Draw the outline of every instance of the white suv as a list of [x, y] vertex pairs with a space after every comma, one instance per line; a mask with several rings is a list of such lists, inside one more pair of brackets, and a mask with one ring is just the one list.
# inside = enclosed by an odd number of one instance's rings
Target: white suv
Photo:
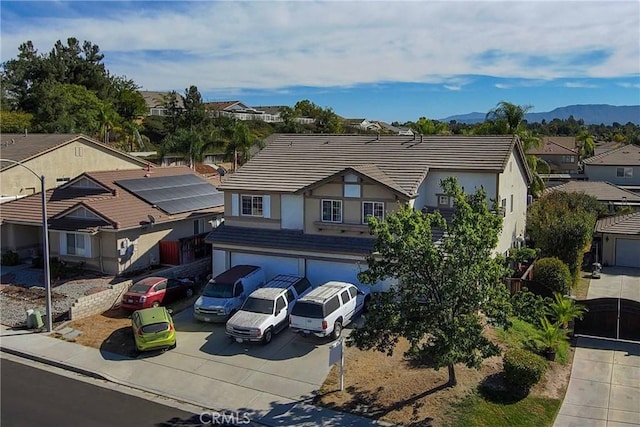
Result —
[[331, 281], [316, 288], [299, 300], [293, 309], [290, 318], [290, 326], [292, 330], [304, 335], [314, 334], [319, 337], [330, 336], [334, 339], [338, 339], [341, 335], [343, 327], [349, 324], [361, 310], [365, 309], [370, 299], [370, 292], [368, 288], [360, 289], [351, 283]]
[[239, 342], [250, 341], [260, 341], [266, 345], [272, 340], [273, 336], [288, 326], [289, 316], [299, 298], [309, 293], [312, 287], [307, 278], [288, 275], [277, 275], [262, 288], [256, 290], [249, 295], [241, 309], [226, 322], [226, 334]]

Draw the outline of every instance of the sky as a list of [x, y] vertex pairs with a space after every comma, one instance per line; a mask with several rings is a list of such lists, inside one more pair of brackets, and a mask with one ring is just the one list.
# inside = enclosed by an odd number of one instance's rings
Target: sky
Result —
[[531, 112], [543, 112], [574, 104], [640, 105], [640, 1], [435, 1], [152, 1], [45, 1], [0, 1], [0, 62], [15, 58], [20, 44], [30, 40], [41, 54], [50, 51], [56, 41], [74, 37], [97, 44], [105, 57], [103, 61], [111, 73], [132, 79], [144, 90], [175, 90], [182, 94], [191, 85], [197, 86], [205, 101], [239, 100], [249, 105], [292, 105], [305, 98], [344, 117], [403, 122], [424, 117], [436, 119], [473, 112], [487, 112], [502, 101], [532, 106]]

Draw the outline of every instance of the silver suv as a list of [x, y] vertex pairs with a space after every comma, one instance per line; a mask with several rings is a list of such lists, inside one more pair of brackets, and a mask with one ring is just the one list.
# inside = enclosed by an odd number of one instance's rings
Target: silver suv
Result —
[[240, 310], [229, 319], [226, 324], [226, 334], [239, 342], [252, 341], [267, 344], [271, 341], [274, 335], [285, 329], [288, 325], [289, 316], [297, 301], [313, 289], [307, 278], [288, 275], [277, 275], [262, 288], [256, 290], [250, 294]]

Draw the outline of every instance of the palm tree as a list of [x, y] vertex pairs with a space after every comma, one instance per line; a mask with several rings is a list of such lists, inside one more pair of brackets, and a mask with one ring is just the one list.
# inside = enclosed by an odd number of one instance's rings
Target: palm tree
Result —
[[224, 142], [216, 128], [212, 128], [203, 130], [190, 130], [179, 128], [176, 132], [165, 137], [158, 151], [160, 162], [169, 153], [181, 154], [188, 159], [189, 168], [194, 168], [196, 163], [202, 163], [205, 154], [210, 150], [223, 148]]
[[234, 170], [237, 169], [238, 164], [238, 155], [240, 155], [245, 163], [250, 157], [250, 151], [253, 146], [261, 144], [261, 141], [254, 137], [245, 123], [237, 121], [231, 131], [231, 139], [226, 150], [227, 156], [233, 155], [234, 163]]
[[540, 328], [536, 332], [535, 340], [544, 350], [548, 359], [551, 360], [555, 360], [555, 355], [560, 345], [563, 341], [567, 340], [568, 330], [561, 328], [559, 323], [552, 323], [545, 317], [540, 318]]
[[580, 149], [580, 154], [582, 158], [587, 158], [593, 156], [595, 151], [595, 143], [593, 138], [586, 129], [579, 132], [576, 138]]
[[520, 106], [506, 101], [500, 101], [496, 107], [488, 112], [485, 120], [496, 123], [502, 123], [506, 124], [507, 133], [513, 134], [517, 133], [521, 123], [524, 119], [525, 114], [533, 108], [533, 106], [529, 105]]
[[109, 142], [109, 134], [112, 129], [117, 121], [118, 117], [117, 113], [107, 104], [103, 104], [98, 110], [98, 119], [100, 127], [100, 137], [102, 138], [102, 142], [106, 144]]
[[548, 313], [563, 329], [567, 329], [571, 321], [577, 318], [582, 320], [584, 313], [588, 311], [587, 307], [576, 304], [575, 300], [563, 296], [559, 293], [554, 293], [554, 302], [549, 305], [548, 309]]

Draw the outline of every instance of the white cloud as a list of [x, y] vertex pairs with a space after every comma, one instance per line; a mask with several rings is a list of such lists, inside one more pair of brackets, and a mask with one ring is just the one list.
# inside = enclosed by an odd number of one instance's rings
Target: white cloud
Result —
[[635, 84], [622, 82], [624, 83], [618, 83], [618, 86], [625, 88], [631, 88], [640, 89], [640, 83]]
[[595, 88], [599, 87], [597, 85], [579, 82], [567, 82], [563, 85], [568, 88]]
[[[536, 79], [614, 77], [639, 74], [640, 3], [634, 1], [618, 2], [509, 2], [457, 2], [197, 2], [171, 10], [168, 3], [157, 9], [152, 3], [133, 2], [120, 11], [117, 2], [106, 3], [112, 9], [103, 16], [56, 18], [2, 22], [2, 61], [15, 57], [19, 43], [30, 40], [42, 51], [48, 51], [56, 40], [73, 36], [97, 43], [106, 56], [105, 62], [112, 73], [127, 76], [148, 89], [182, 89], [195, 83], [201, 91], [226, 90], [236, 88], [276, 89], [292, 86], [330, 87], [382, 82], [420, 82], [445, 84], [448, 90], [458, 90], [464, 83], [452, 81], [452, 76], [483, 75], [505, 78]], [[597, 50], [611, 53], [601, 64], [585, 60], [575, 64], [560, 63], [550, 58], [562, 58]], [[487, 61], [478, 61], [478, 55], [488, 51], [502, 53]]]
[[499, 83], [497, 84], [494, 85], [494, 86], [499, 89], [508, 89], [512, 88], [512, 85], [507, 84], [503, 84]]

